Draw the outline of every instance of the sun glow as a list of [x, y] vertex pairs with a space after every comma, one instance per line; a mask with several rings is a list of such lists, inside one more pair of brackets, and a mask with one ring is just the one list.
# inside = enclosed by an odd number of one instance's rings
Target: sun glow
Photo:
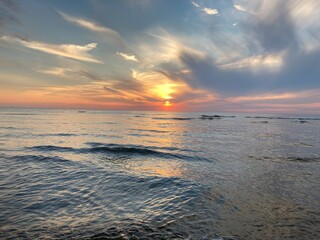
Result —
[[164, 106], [168, 107], [171, 106], [171, 102], [168, 100], [167, 99], [164, 103]]
[[176, 92], [173, 88], [177, 85], [173, 84], [165, 83], [167, 84], [158, 85], [154, 88], [153, 92], [161, 98], [167, 100], [167, 99], [171, 99], [174, 98], [170, 95]]

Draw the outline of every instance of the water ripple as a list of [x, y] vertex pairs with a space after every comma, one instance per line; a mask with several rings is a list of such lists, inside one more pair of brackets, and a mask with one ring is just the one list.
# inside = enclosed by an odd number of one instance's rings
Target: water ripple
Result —
[[212, 160], [205, 158], [197, 156], [191, 156], [185, 155], [178, 153], [174, 153], [164, 152], [152, 149], [145, 147], [133, 145], [106, 144], [94, 143], [87, 143], [92, 146], [89, 148], [80, 148], [64, 147], [51, 145], [35, 146], [27, 148], [27, 150], [30, 150], [46, 152], [68, 152], [86, 154], [92, 154], [101, 153], [99, 154], [107, 153], [127, 155], [137, 155], [146, 157], [147, 156], [152, 156], [160, 158], [177, 159], [189, 161], [204, 161], [211, 162]]

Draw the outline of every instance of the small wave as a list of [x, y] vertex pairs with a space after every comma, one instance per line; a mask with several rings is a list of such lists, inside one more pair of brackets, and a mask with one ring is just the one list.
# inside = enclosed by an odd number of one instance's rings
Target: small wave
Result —
[[[194, 150], [189, 149], [185, 149], [173, 147], [165, 147], [151, 146], [133, 145], [128, 144], [124, 146], [135, 148], [142, 148], [153, 149], [169, 151], [187, 152], [192, 152], [194, 153], [199, 152]], [[86, 144], [90, 146], [96, 147], [99, 146], [108, 146], [115, 147], [120, 146], [120, 147], [124, 145], [114, 144], [109, 144], [97, 142], [87, 142]]]
[[303, 120], [297, 120], [299, 121], [295, 121], [293, 122], [304, 124], [305, 123], [309, 123], [309, 121]]
[[46, 145], [42, 146], [36, 146], [28, 148], [29, 149], [40, 151], [54, 151], [63, 152], [74, 151], [75, 149], [71, 147], [64, 147], [49, 145]]
[[[114, 239], [177, 239], [175, 240], [182, 239], [195, 239], [226, 240], [240, 240], [240, 238], [232, 236], [225, 237], [223, 236], [221, 237], [215, 234], [207, 234], [210, 236], [201, 235], [203, 236], [194, 236], [186, 231], [183, 231], [183, 228], [179, 229], [180, 228], [172, 229], [169, 227], [167, 230], [165, 226], [159, 226], [158, 228], [153, 226], [148, 223], [140, 223], [138, 224], [131, 224], [126, 228], [121, 228], [113, 226], [108, 228], [103, 232], [94, 234], [88, 238], [91, 240]], [[169, 225], [173, 225], [177, 224], [175, 220], [173, 220], [167, 224]]]
[[11, 127], [0, 127], [0, 129], [11, 130], [15, 130], [19, 128]]
[[231, 116], [215, 115], [201, 115], [199, 119], [204, 120], [212, 120], [216, 119], [229, 118], [235, 118], [235, 116]]
[[49, 137], [52, 136], [61, 136], [66, 137], [73, 136], [77, 136], [76, 134], [64, 133], [48, 133], [46, 134], [34, 134], [37, 136]]
[[274, 117], [258, 116], [253, 116], [255, 117], [250, 116], [246, 116], [246, 118], [253, 119], [268, 119], [273, 120], [271, 119], [282, 120], [295, 120], [299, 121], [303, 123], [307, 121], [315, 121], [320, 120], [320, 118], [307, 118], [291, 117]]
[[155, 130], [141, 129], [131, 129], [129, 130], [136, 131], [144, 132], [157, 133], [167, 133], [170, 131], [160, 130]]
[[80, 148], [64, 147], [48, 145], [46, 146], [36, 146], [28, 148], [27, 149], [39, 151], [50, 152], [71, 152], [85, 154], [107, 153], [116, 154], [129, 155], [152, 156], [162, 158], [173, 159], [177, 159], [189, 161], [211, 161], [208, 159], [196, 156], [190, 156], [177, 153], [171, 153], [154, 150], [146, 147], [142, 147], [133, 145], [127, 145], [107, 144], [91, 143], [87, 143], [92, 146], [89, 148]]
[[313, 145], [307, 143], [301, 142], [294, 144], [295, 146], [306, 147], [312, 147]]
[[279, 161], [296, 162], [318, 162], [320, 161], [320, 157], [315, 156], [313, 157], [302, 157], [288, 156], [271, 157], [265, 156], [259, 157], [249, 156], [249, 158], [257, 160], [264, 160]]
[[124, 137], [115, 135], [101, 134], [81, 134], [84, 135], [93, 136], [99, 138], [115, 138], [120, 139]]
[[51, 156], [35, 155], [24, 155], [6, 156], [2, 155], [1, 157], [5, 157], [4, 158], [18, 161], [27, 162], [61, 162], [70, 162], [69, 160], [56, 156]]
[[59, 133], [55, 134], [50, 134], [53, 136], [78, 136], [76, 134], [62, 133]]
[[149, 137], [153, 135], [148, 134], [137, 134], [131, 133], [133, 134], [128, 134], [129, 136], [142, 137]]
[[270, 122], [266, 121], [253, 121], [250, 123], [261, 123], [266, 124]]
[[184, 121], [193, 120], [196, 118], [172, 118], [160, 117], [156, 117], [151, 119], [158, 120], [175, 120]]
[[7, 115], [20, 116], [20, 115], [23, 116], [33, 116], [38, 115], [40, 114], [32, 113], [1, 113], [1, 115]]
[[284, 159], [292, 162], [312, 162], [319, 161], [320, 159], [319, 157], [289, 157]]

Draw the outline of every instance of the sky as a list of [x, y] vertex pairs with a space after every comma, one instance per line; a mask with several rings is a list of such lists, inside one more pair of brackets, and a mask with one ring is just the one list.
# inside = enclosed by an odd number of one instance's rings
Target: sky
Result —
[[81, 109], [192, 111], [223, 112], [309, 113], [320, 114], [320, 0], [125, 0], [0, 0], [0, 107], [76, 108]]

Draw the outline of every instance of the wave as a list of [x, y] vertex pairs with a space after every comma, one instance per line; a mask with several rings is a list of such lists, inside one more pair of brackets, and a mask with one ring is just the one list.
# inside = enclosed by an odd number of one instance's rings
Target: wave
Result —
[[72, 136], [77, 136], [77, 134], [65, 133], [46, 133], [42, 134], [33, 134], [36, 136], [42, 136], [46, 137], [49, 136], [47, 137], [52, 136], [61, 136], [65, 137]]
[[266, 121], [253, 121], [250, 123], [262, 123], [266, 124], [270, 122]]
[[229, 118], [235, 118], [235, 116], [231, 116], [215, 115], [200, 115], [202, 116], [198, 119], [205, 120], [212, 120], [216, 119]]
[[226, 118], [234, 118], [237, 116], [232, 116], [216, 115], [202, 115], [198, 118], [190, 117], [176, 117], [172, 118], [164, 117], [156, 117], [151, 119], [160, 120], [181, 120], [179, 121], [188, 120], [193, 120], [197, 119], [206, 120], [210, 120]]
[[10, 156], [2, 154], [1, 157], [12, 160], [26, 162], [45, 162], [49, 163], [56, 162], [61, 163], [72, 162], [68, 160], [57, 156], [52, 156], [34, 155], [20, 155]]
[[320, 161], [320, 157], [316, 156], [308, 156], [304, 157], [296, 156], [285, 156], [271, 157], [265, 156], [259, 157], [249, 156], [249, 158], [257, 160], [264, 160], [279, 161], [296, 162], [306, 162], [304, 163], [311, 162], [318, 162]]
[[138, 134], [132, 133], [127, 135], [130, 135], [128, 136], [142, 137], [150, 137], [153, 135], [147, 134]]
[[129, 130], [136, 131], [144, 132], [157, 133], [167, 133], [170, 131], [160, 130], [156, 130], [142, 129], [131, 129]]
[[46, 151], [50, 152], [52, 151], [65, 152], [74, 151], [75, 149], [71, 147], [64, 147], [49, 145], [44, 145], [42, 146], [38, 146], [28, 147], [27, 149], [35, 150], [40, 151]]
[[182, 121], [187, 120], [193, 120], [196, 118], [172, 118], [160, 117], [156, 117], [151, 119], [158, 120], [178, 120]]
[[293, 162], [315, 162], [320, 160], [320, 157], [288, 157], [286, 158], [285, 159], [285, 160]]
[[7, 127], [1, 126], [0, 129], [11, 130], [15, 130], [20, 128], [12, 127]]
[[31, 113], [0, 113], [0, 115], [6, 115], [21, 116], [19, 115], [24, 116], [32, 116], [39, 115], [41, 114]]
[[191, 152], [195, 153], [199, 151], [197, 151], [189, 149], [178, 148], [174, 147], [167, 147], [151, 146], [133, 145], [128, 144], [124, 145], [116, 144], [110, 144], [95, 142], [87, 142], [86, 144], [94, 147], [101, 146], [110, 146], [114, 147], [119, 146], [125, 146], [135, 148], [143, 148], [152, 149], [161, 150], [170, 151], [187, 152]]
[[50, 145], [40, 146], [35, 146], [26, 149], [31, 150], [47, 152], [70, 152], [82, 154], [104, 154], [102, 153], [111, 154], [131, 155], [147, 156], [151, 156], [160, 158], [173, 159], [177, 159], [189, 161], [207, 161], [211, 162], [211, 160], [202, 157], [194, 156], [190, 156], [178, 153], [172, 153], [155, 150], [148, 147], [145, 147], [133, 145], [104, 144], [98, 143], [86, 143], [92, 147], [87, 148], [81, 148], [63, 147]]
[[316, 118], [296, 117], [274, 117], [258, 116], [253, 116], [255, 117], [250, 116], [246, 116], [246, 118], [253, 119], [266, 119], [273, 120], [271, 119], [282, 120], [289, 120], [306, 121], [316, 121], [320, 120], [320, 118]]

